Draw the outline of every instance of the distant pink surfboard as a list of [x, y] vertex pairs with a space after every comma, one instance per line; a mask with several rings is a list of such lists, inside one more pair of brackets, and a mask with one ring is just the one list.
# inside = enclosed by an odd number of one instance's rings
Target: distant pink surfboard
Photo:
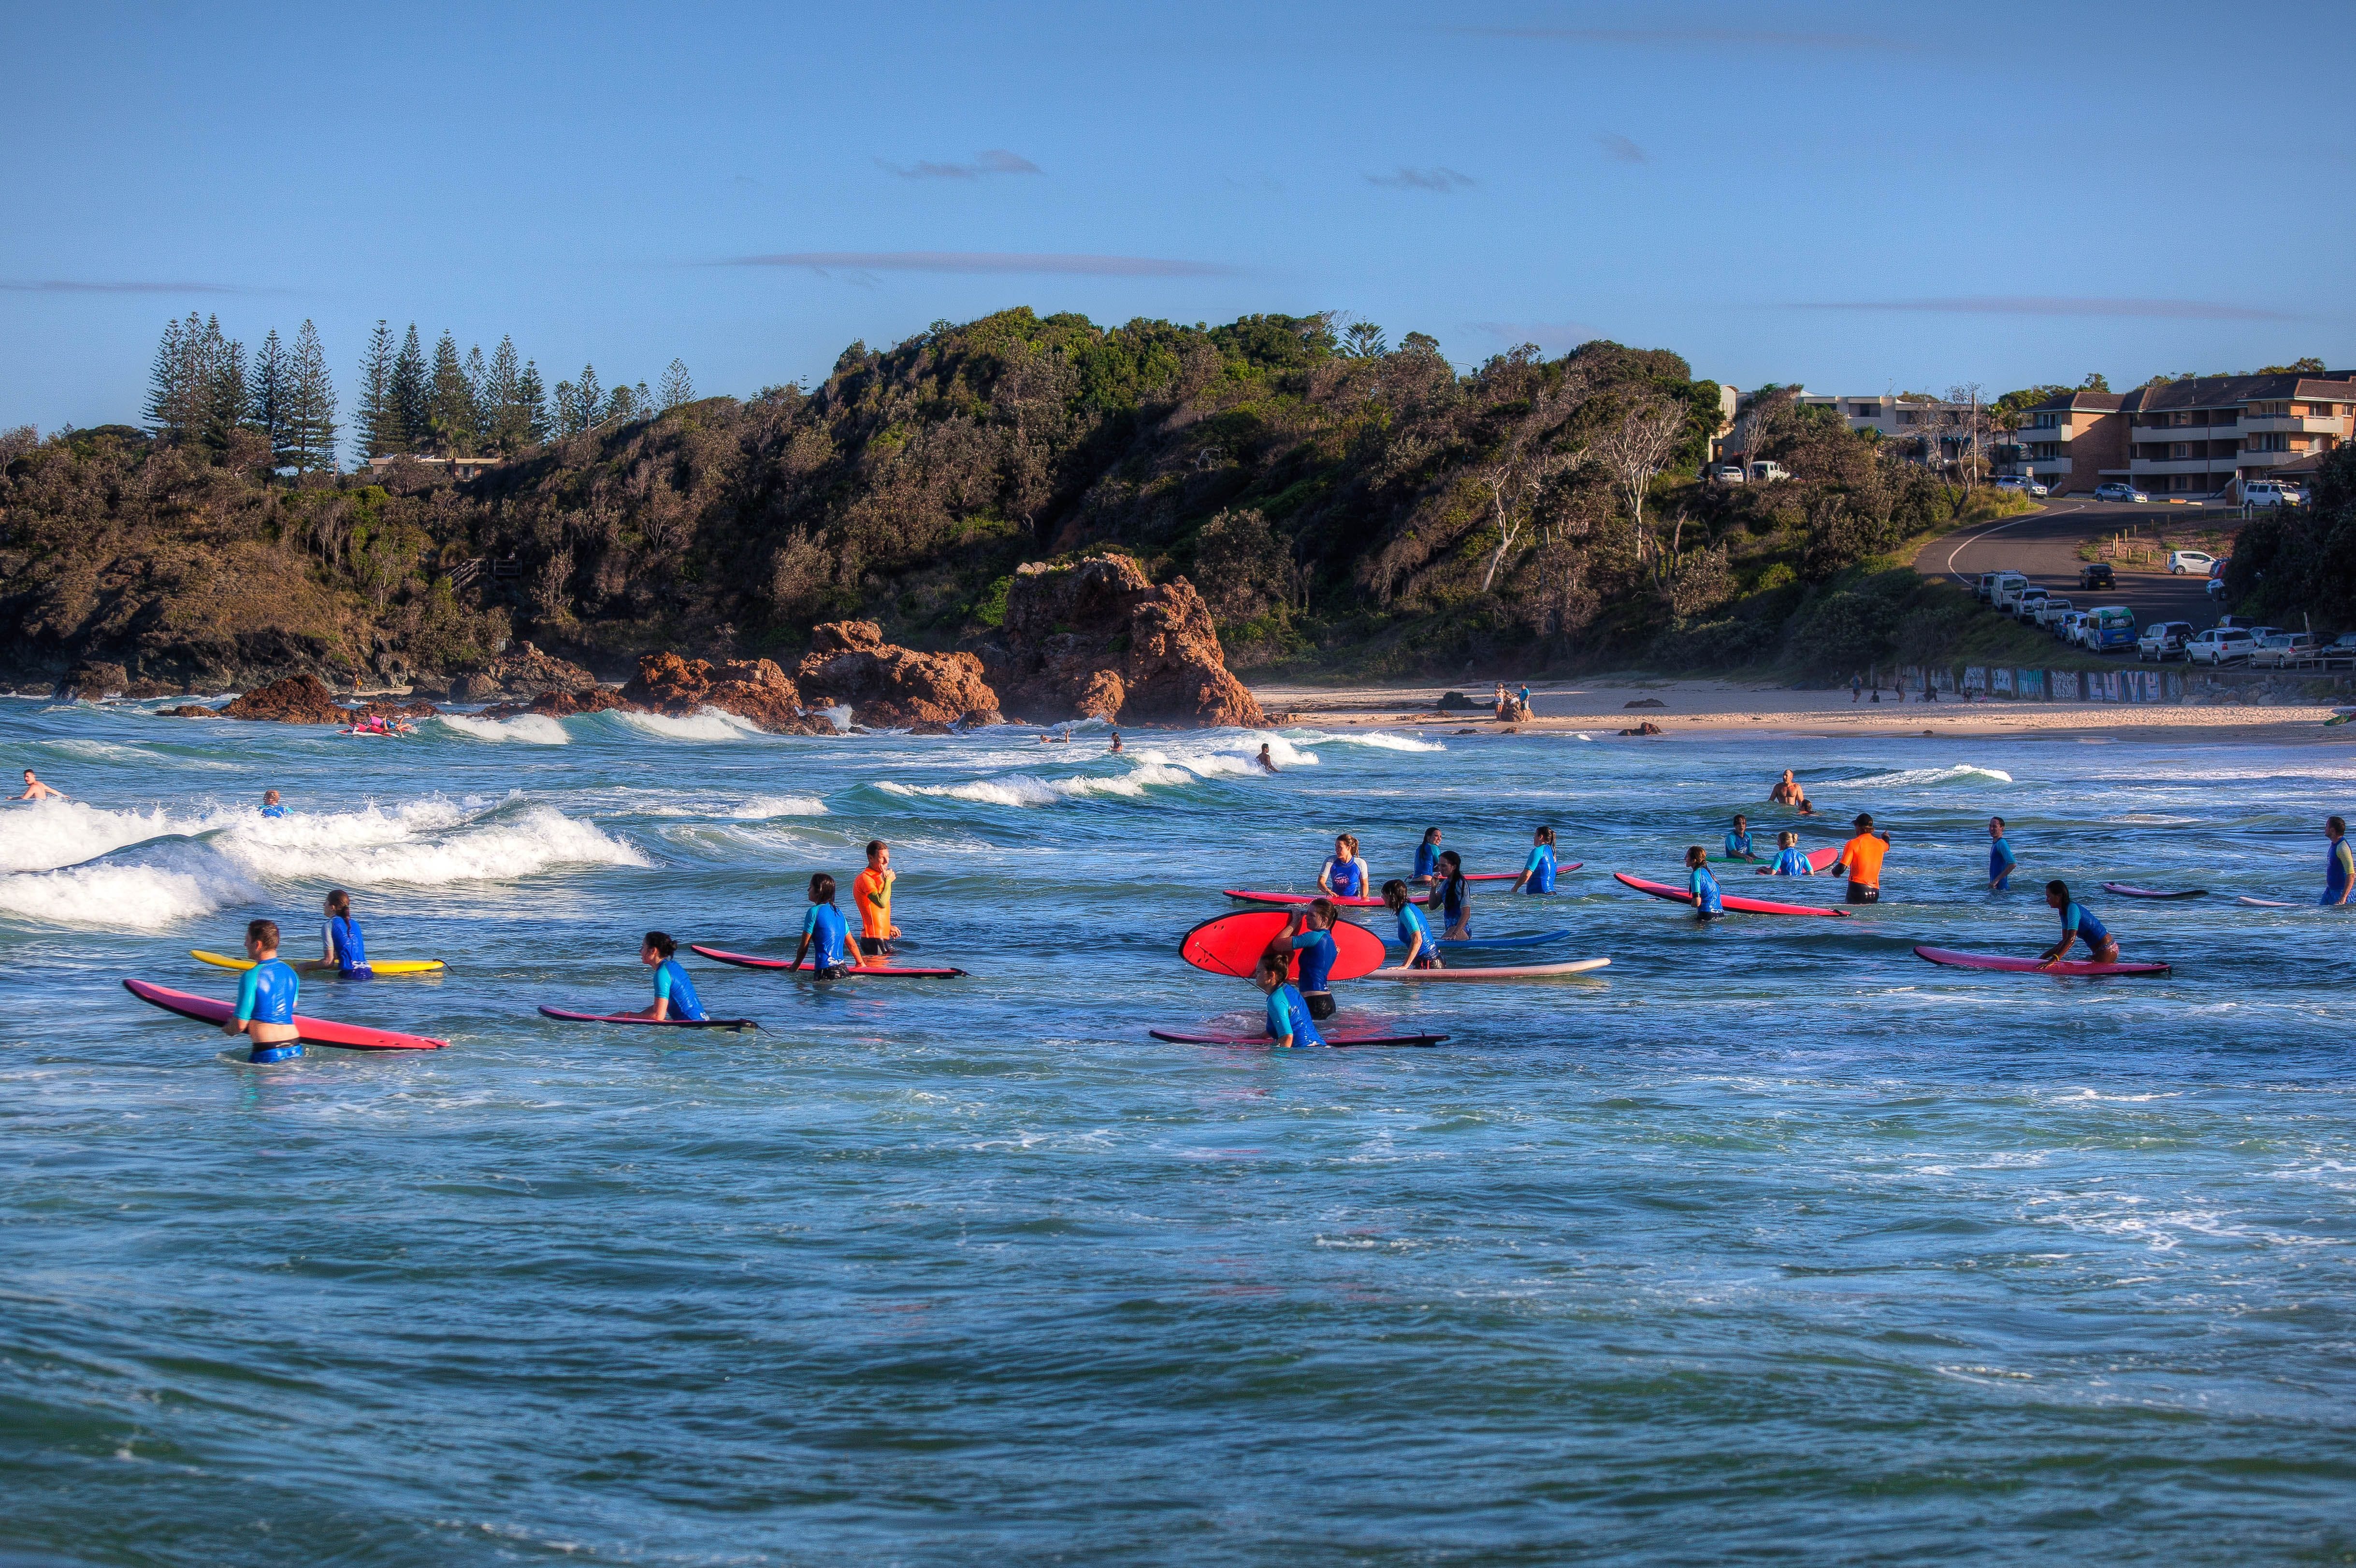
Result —
[[[1850, 913], [1847, 909], [1791, 904], [1748, 898], [1721, 892], [1722, 904], [1726, 910], [1782, 915], [1846, 917]], [[1624, 873], [1613, 873], [1614, 879], [1633, 890], [1654, 897], [1691, 905], [1695, 901], [1692, 893], [1687, 889], [1635, 878]]]
[[2170, 965], [2156, 962], [2104, 964], [2069, 959], [2047, 965], [2034, 959], [2006, 955], [1977, 954], [1919, 945], [1914, 948], [1916, 955], [1934, 965], [1976, 970], [2071, 976], [2152, 976], [2171, 974]]

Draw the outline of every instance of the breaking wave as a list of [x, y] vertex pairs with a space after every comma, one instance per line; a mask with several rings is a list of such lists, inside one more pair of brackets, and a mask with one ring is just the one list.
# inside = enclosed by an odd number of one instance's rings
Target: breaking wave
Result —
[[558, 720], [544, 714], [526, 713], [503, 720], [455, 714], [439, 714], [434, 721], [463, 735], [486, 741], [515, 741], [543, 745], [561, 745], [568, 743], [571, 737]]
[[697, 714], [677, 718], [659, 714], [614, 710], [611, 715], [627, 728], [661, 740], [698, 741], [731, 741], [766, 733], [756, 725], [734, 715], [709, 707]]
[[1947, 767], [1907, 770], [1875, 773], [1854, 778], [1821, 781], [1819, 788], [1900, 788], [1959, 784], [2013, 784], [2013, 777], [2004, 771], [1957, 763]]

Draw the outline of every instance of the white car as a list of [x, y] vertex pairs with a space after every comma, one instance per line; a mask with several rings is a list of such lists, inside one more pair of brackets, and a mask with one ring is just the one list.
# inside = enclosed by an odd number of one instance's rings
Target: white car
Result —
[[2041, 628], [2052, 630], [2056, 623], [2072, 612], [2075, 607], [2072, 600], [2066, 597], [2050, 594], [2038, 603], [2035, 613], [2035, 623]]
[[2303, 504], [2304, 496], [2296, 487], [2275, 481], [2253, 480], [2243, 484], [2243, 504], [2254, 507], [2266, 508]]
[[1997, 476], [1993, 482], [1995, 488], [2032, 496], [2047, 496], [2050, 488], [2030, 475], [2008, 475]]
[[2030, 586], [2025, 575], [2018, 572], [2004, 572], [1997, 574], [1992, 585], [1989, 602], [1994, 608], [2002, 613], [2011, 613], [2021, 592]]
[[2075, 610], [2062, 613], [2054, 619], [2049, 628], [2056, 638], [2071, 645], [2078, 645], [2080, 635], [2087, 612]]
[[2148, 503], [2148, 496], [2126, 482], [2111, 481], [2097, 485], [2094, 493], [2095, 500], [2139, 503]]
[[2188, 663], [2207, 663], [2212, 667], [2248, 658], [2254, 642], [2246, 629], [2233, 627], [2212, 627], [2197, 634], [2186, 645]]
[[1708, 477], [1714, 482], [1723, 484], [1743, 484], [1746, 479], [1745, 470], [1739, 464], [1721, 464], [1711, 467]]
[[2051, 597], [2049, 591], [2033, 585], [2021, 590], [2015, 597], [2010, 612], [2018, 621], [2036, 622], [2038, 608]]
[[2205, 584], [2205, 592], [2213, 603], [2223, 603], [2226, 595], [2226, 584], [2221, 577], [2213, 577]]
[[1750, 464], [1749, 477], [1751, 481], [1762, 483], [1783, 481], [1792, 477], [1790, 472], [1775, 462], [1762, 460]]
[[2171, 574], [2179, 575], [2190, 573], [2208, 574], [2217, 559], [2205, 552], [2198, 550], [2182, 549], [2170, 552], [2167, 568]]

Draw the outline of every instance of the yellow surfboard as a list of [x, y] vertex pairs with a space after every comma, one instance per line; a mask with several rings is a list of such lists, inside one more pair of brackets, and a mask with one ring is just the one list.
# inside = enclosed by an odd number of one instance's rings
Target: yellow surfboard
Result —
[[[441, 961], [377, 961], [370, 962], [369, 968], [378, 976], [420, 974], [442, 971], [445, 965]], [[252, 960], [201, 950], [191, 950], [191, 956], [206, 964], [232, 970], [246, 970], [255, 966]], [[292, 966], [304, 972], [327, 972], [335, 970], [336, 965], [315, 960], [292, 961]]]

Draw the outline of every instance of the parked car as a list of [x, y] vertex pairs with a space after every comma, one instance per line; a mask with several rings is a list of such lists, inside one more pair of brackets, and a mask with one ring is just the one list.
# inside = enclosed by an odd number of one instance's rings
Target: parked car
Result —
[[2356, 632], [2343, 633], [2332, 643], [2319, 650], [2319, 659], [2327, 667], [2335, 660], [2346, 659], [2356, 666]]
[[2095, 500], [2147, 504], [2149, 496], [2126, 482], [2112, 481], [2098, 485], [2094, 493]]
[[1746, 476], [1744, 469], [1740, 464], [1721, 464], [1710, 467], [1708, 477], [1716, 483], [1734, 485], [1745, 483]]
[[2111, 562], [2098, 561], [2086, 564], [2081, 568], [2079, 587], [2083, 590], [2111, 589], [2115, 588], [2115, 574]]
[[2055, 623], [2076, 608], [2072, 600], [2066, 597], [2049, 594], [2038, 603], [2034, 618], [2040, 628], [2051, 629]]
[[2169, 657], [2185, 656], [2188, 644], [2195, 635], [2195, 629], [2189, 622], [2175, 621], [2148, 624], [2136, 642], [2138, 662], [2164, 663]]
[[2213, 577], [2205, 584], [2204, 592], [2212, 603], [2221, 603], [2225, 601], [2226, 586], [2222, 577]]
[[2167, 570], [2175, 576], [2196, 572], [2206, 575], [2216, 563], [2217, 559], [2201, 550], [2180, 549], [2170, 552]]
[[2124, 606], [2103, 606], [2088, 612], [2082, 632], [2083, 645], [2094, 651], [2101, 652], [2133, 646], [2136, 640], [2136, 632], [2132, 611]]
[[2271, 480], [2251, 480], [2243, 483], [2243, 500], [2244, 505], [2254, 507], [2269, 509], [2284, 506], [2297, 506], [2303, 503], [2304, 496], [2293, 486]]
[[2072, 611], [2059, 616], [2050, 628], [2058, 639], [2072, 646], [2081, 645], [2083, 625], [2088, 611]]
[[2213, 667], [2244, 659], [2249, 656], [2253, 641], [2245, 628], [2218, 626], [2201, 631], [2188, 643], [2186, 651], [2189, 663], [2204, 663]]
[[1762, 460], [1752, 462], [1749, 466], [1749, 477], [1751, 481], [1763, 483], [1788, 480], [1791, 476], [1790, 472], [1775, 462]]
[[1997, 574], [1992, 588], [1990, 603], [1994, 608], [2002, 613], [2011, 613], [2019, 594], [2030, 586], [2026, 576], [2019, 572], [2007, 571]]
[[2256, 639], [2249, 660], [2254, 667], [2290, 668], [2315, 660], [2319, 655], [2319, 641], [2310, 633], [2282, 631]]
[[2007, 475], [1998, 476], [1992, 482], [1997, 489], [2033, 496], [2047, 496], [2050, 488], [2031, 475]]
[[2020, 591], [2015, 597], [2011, 612], [2015, 619], [2025, 622], [2036, 621], [2038, 607], [2051, 596], [2048, 591], [2040, 587], [2031, 585]]
[[2260, 624], [2254, 617], [2227, 614], [2220, 616], [2214, 624], [2221, 628], [2235, 628], [2255, 632]]
[[2019, 575], [2001, 570], [1980, 573], [1975, 587], [1975, 597], [1982, 603], [1993, 603], [1996, 585], [1998, 580], [2009, 575]]

